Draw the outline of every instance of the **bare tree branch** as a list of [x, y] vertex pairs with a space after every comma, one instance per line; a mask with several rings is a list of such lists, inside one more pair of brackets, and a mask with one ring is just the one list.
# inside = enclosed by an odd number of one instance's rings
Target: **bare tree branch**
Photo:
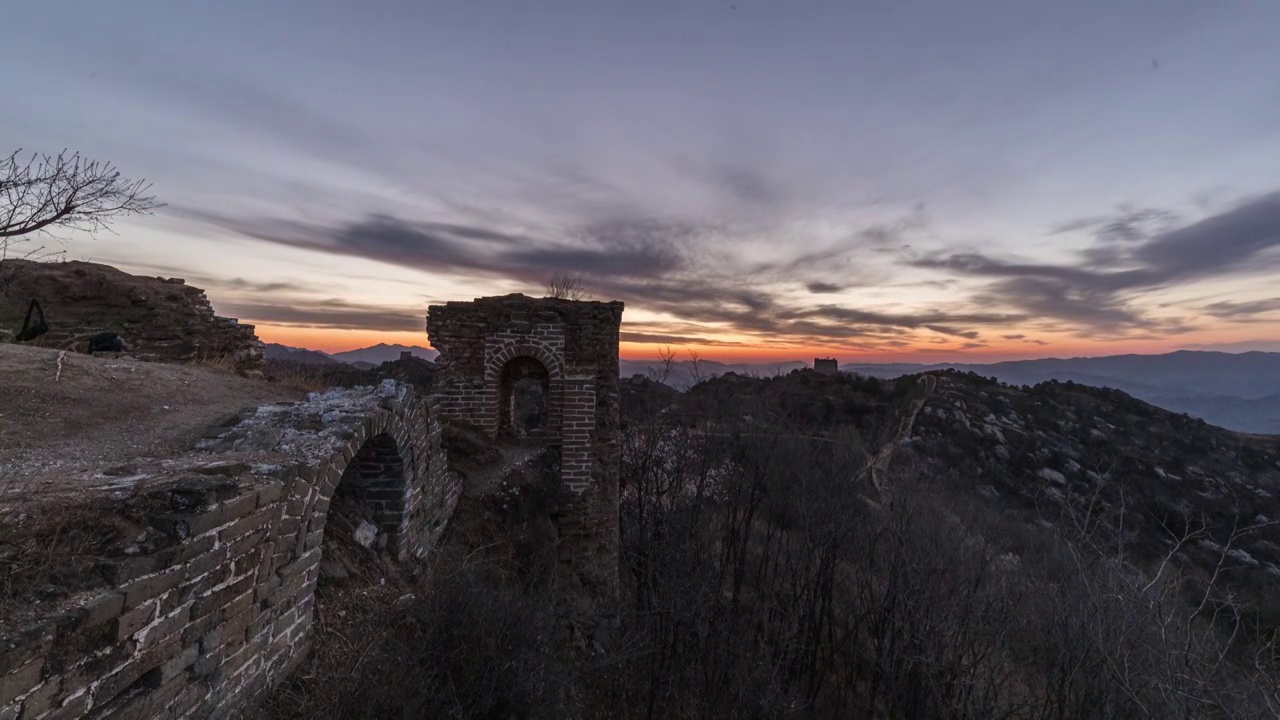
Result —
[[6, 256], [16, 238], [37, 234], [46, 234], [55, 229], [92, 232], [107, 229], [111, 221], [119, 217], [151, 213], [164, 206], [150, 193], [151, 185], [145, 181], [125, 178], [113, 164], [82, 157], [79, 152], [69, 153], [65, 149], [55, 156], [35, 154], [23, 162], [20, 150], [0, 159], [0, 259]]

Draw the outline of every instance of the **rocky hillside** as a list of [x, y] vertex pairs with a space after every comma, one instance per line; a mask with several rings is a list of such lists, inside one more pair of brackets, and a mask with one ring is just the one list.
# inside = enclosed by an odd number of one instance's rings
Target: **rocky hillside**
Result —
[[1160, 355], [1127, 355], [1015, 361], [989, 364], [846, 364], [845, 370], [876, 377], [889, 378], [948, 369], [976, 373], [1012, 385], [1035, 385], [1053, 380], [1119, 390], [1164, 409], [1196, 416], [1216, 425], [1245, 432], [1280, 434], [1280, 353], [1255, 352], [1233, 353], [1196, 351], [1179, 351]]
[[[1088, 540], [1127, 560], [1147, 567], [1172, 553], [1178, 566], [1213, 574], [1258, 604], [1274, 606], [1274, 623], [1280, 619], [1280, 559], [1280, 437], [1242, 434], [1155, 407], [1118, 391], [1071, 383], [1047, 382], [1031, 387], [1015, 387], [973, 374], [947, 370], [889, 381], [845, 375], [825, 376], [806, 370], [771, 378], [752, 378], [729, 374], [704, 382], [681, 395], [639, 378], [623, 383], [624, 406], [634, 420], [660, 406], [660, 412], [696, 421], [703, 415], [742, 420], [736, 431], [748, 427], [856, 438], [869, 458], [880, 453], [886, 462], [888, 480], [941, 488], [987, 506], [1011, 526], [1091, 536]], [[927, 378], [933, 388], [921, 396]]]
[[1226, 582], [1260, 594], [1280, 582], [1280, 438], [1233, 433], [1188, 416], [1164, 411], [1117, 391], [1054, 381], [1020, 389], [971, 374], [943, 372], [898, 455], [899, 467], [972, 492], [989, 504], [1030, 525], [1062, 527], [1097, 534], [1097, 542], [1139, 562], [1156, 563], [1175, 550], [1176, 562], [1212, 573], [1216, 567]]

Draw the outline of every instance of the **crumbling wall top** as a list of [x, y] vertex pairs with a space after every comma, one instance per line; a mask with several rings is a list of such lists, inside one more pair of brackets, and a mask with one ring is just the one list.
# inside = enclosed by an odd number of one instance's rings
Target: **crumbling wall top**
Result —
[[49, 262], [11, 259], [0, 261], [0, 330], [16, 334], [21, 327], [31, 299], [39, 300], [50, 329], [36, 343], [61, 349], [82, 349], [90, 335], [105, 332], [118, 333], [130, 346], [130, 355], [144, 360], [185, 362], [198, 358], [232, 358], [240, 369], [252, 370], [261, 365], [264, 347], [251, 326], [215, 314], [204, 291], [176, 278], [162, 278], [133, 275], [107, 265], [79, 261]]

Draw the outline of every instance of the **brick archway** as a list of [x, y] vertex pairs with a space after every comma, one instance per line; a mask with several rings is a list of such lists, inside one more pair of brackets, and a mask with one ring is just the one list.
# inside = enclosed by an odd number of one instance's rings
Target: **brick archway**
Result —
[[527, 297], [515, 294], [430, 306], [426, 323], [431, 344], [440, 352], [440, 375], [435, 397], [444, 416], [474, 424], [491, 437], [498, 437], [502, 426], [502, 373], [507, 364], [517, 357], [531, 357], [545, 367], [549, 376], [545, 440], [561, 450], [561, 479], [564, 489], [579, 495], [598, 483], [609, 493], [615, 492], [618, 469], [616, 446], [619, 427], [618, 356], [622, 303]]
[[488, 387], [497, 382], [504, 367], [514, 358], [524, 356], [538, 360], [546, 369], [552, 381], [555, 382], [563, 377], [563, 353], [534, 338], [524, 338], [517, 340], [506, 340], [491, 348], [487, 348], [485, 363], [485, 382]]
[[318, 483], [314, 487], [315, 496], [303, 517], [310, 534], [306, 549], [320, 546], [331, 508], [340, 494], [351, 494], [354, 501], [369, 511], [369, 520], [377, 526], [380, 534], [386, 536], [385, 547], [397, 559], [422, 554], [421, 529], [415, 532], [412, 527], [412, 513], [422, 483], [420, 476], [428, 467], [420, 460], [422, 441], [407, 429], [414, 422], [405, 413], [412, 408], [401, 407], [391, 411], [385, 410], [370, 415], [364, 422], [352, 429], [352, 435], [339, 451], [322, 466]]
[[547, 373], [544, 402], [544, 416], [537, 440], [559, 444], [563, 402], [563, 380], [564, 364], [562, 352], [534, 338], [522, 338], [518, 340], [507, 340], [486, 349], [484, 381], [484, 430], [494, 436], [511, 432], [511, 408], [506, 406], [511, 402], [511, 389], [504, 382], [504, 373], [523, 358], [535, 361]]
[[347, 464], [330, 499], [325, 523], [340, 506], [346, 511], [355, 531], [365, 521], [377, 528], [377, 535], [373, 538], [374, 548], [387, 550], [394, 556], [401, 557], [402, 536], [408, 527], [407, 500], [413, 485], [411, 453], [404, 451], [391, 434], [384, 432], [368, 438]]

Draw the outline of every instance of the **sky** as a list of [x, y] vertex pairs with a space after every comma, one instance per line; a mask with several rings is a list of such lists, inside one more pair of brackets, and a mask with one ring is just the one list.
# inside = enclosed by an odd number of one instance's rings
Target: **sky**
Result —
[[384, 341], [426, 345], [424, 315], [430, 303], [515, 292], [541, 296], [552, 274], [579, 276], [595, 298], [624, 300], [623, 356], [652, 358], [663, 347], [729, 361], [768, 361], [833, 356], [850, 361], [964, 361], [1168, 351], [1179, 347], [1280, 350], [1280, 3], [1184, 0], [727, 2], [635, 2], [183, 1], [11, 0], [0, 27], [0, 137], [15, 151], [78, 150], [151, 182], [164, 210], [118, 223], [113, 233], [36, 239], [76, 259], [108, 263], [136, 273], [181, 277], [206, 290], [218, 313], [253, 323], [264, 340], [334, 352]]

